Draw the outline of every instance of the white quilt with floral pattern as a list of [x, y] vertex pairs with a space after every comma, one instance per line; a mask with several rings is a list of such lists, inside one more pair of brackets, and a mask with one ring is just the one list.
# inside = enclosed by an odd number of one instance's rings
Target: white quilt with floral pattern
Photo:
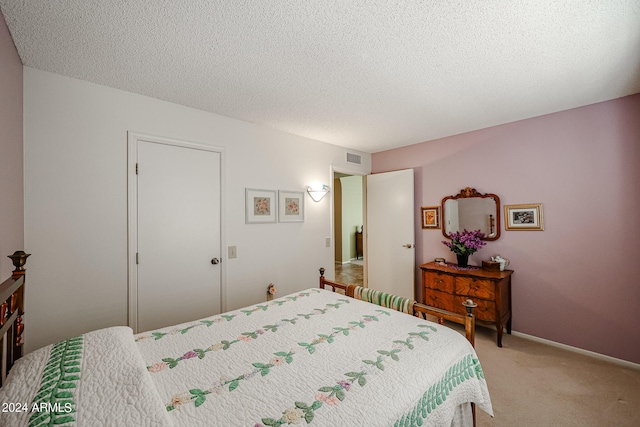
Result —
[[201, 320], [134, 336], [141, 356], [170, 421], [176, 426], [279, 426], [288, 425], [333, 426], [443, 426], [467, 424], [471, 422], [467, 402], [475, 402], [484, 412], [493, 413], [483, 372], [474, 350], [459, 332], [385, 308], [320, 289], [311, 289], [275, 300]]
[[171, 422], [157, 392], [135, 343], [132, 329], [125, 327], [113, 327], [92, 332], [47, 346], [30, 353], [15, 363], [6, 381], [0, 389], [0, 427], [86, 426], [170, 426]]

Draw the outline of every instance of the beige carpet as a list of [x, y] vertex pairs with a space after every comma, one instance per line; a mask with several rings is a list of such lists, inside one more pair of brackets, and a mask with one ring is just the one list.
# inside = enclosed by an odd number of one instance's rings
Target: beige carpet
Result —
[[503, 335], [503, 348], [498, 348], [495, 341], [496, 331], [489, 328], [477, 327], [476, 349], [486, 376], [494, 410], [494, 419], [479, 409], [477, 419], [477, 426], [623, 426], [640, 427], [640, 370], [513, 335]]

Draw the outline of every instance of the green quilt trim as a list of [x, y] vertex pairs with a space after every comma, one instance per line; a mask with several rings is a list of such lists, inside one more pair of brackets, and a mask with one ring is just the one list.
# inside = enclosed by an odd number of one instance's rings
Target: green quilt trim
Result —
[[56, 343], [52, 349], [42, 375], [41, 386], [31, 405], [32, 411], [29, 422], [29, 427], [48, 426], [75, 423], [74, 415], [76, 411], [73, 391], [80, 379], [80, 371], [83, 343], [83, 337], [81, 336]]
[[471, 354], [469, 354], [450, 368], [441, 379], [438, 383], [434, 384], [422, 397], [415, 407], [394, 423], [394, 427], [414, 427], [423, 425], [423, 420], [427, 418], [430, 413], [445, 402], [448, 396], [455, 387], [472, 378], [484, 379], [484, 374], [478, 359]]

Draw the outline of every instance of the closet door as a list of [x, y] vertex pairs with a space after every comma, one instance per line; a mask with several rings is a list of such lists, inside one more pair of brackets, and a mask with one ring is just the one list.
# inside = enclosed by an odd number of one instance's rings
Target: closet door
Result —
[[178, 145], [138, 139], [136, 143], [137, 168], [137, 222], [136, 307], [137, 333], [189, 321], [221, 313], [221, 153], [198, 146]]

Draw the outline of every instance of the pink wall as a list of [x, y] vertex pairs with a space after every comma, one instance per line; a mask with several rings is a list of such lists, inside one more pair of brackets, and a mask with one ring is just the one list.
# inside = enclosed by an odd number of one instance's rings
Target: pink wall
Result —
[[471, 257], [470, 262], [476, 265], [497, 254], [510, 259], [513, 271], [513, 330], [520, 332], [640, 364], [640, 221], [635, 217], [640, 211], [640, 93], [624, 98], [374, 154], [372, 160], [373, 173], [410, 168], [415, 169], [416, 239], [416, 261], [418, 265], [439, 256], [453, 262], [456, 258], [442, 243], [441, 230], [422, 230], [419, 221], [419, 206], [439, 205], [444, 196], [455, 194], [467, 186], [499, 195], [502, 204], [544, 203], [544, 231], [505, 231], [502, 217], [500, 240], [489, 243]]
[[24, 245], [23, 184], [23, 67], [14, 45], [3, 16], [0, 11], [0, 282], [8, 278], [13, 268], [11, 261], [5, 256], [11, 254], [16, 250], [22, 250]]

